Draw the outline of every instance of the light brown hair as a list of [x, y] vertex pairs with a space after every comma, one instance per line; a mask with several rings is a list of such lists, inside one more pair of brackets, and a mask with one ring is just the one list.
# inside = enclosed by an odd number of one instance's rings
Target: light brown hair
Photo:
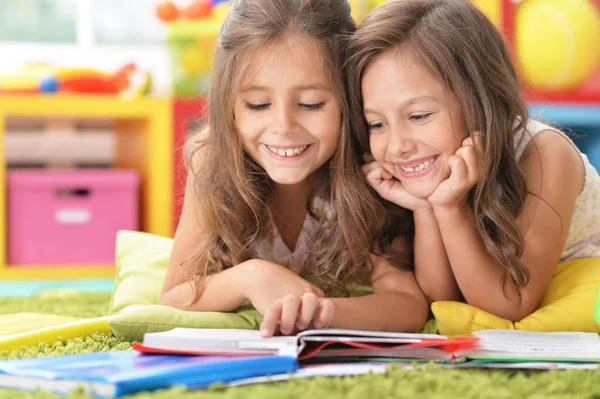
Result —
[[[519, 79], [502, 36], [486, 16], [467, 0], [392, 0], [374, 10], [360, 25], [349, 44], [350, 57], [348, 75], [353, 126], [363, 151], [369, 152], [369, 135], [362, 111], [361, 81], [365, 70], [378, 56], [387, 51], [402, 48], [408, 49], [425, 63], [445, 87], [458, 97], [469, 134], [480, 132], [484, 137], [483, 177], [471, 191], [468, 198], [472, 221], [487, 252], [503, 269], [502, 287], [506, 288], [506, 281], [512, 280], [519, 290], [527, 284], [529, 277], [528, 269], [519, 261], [523, 251], [523, 239], [516, 222], [521, 212], [528, 192], [524, 173], [515, 157], [514, 133], [525, 127], [528, 119], [527, 105], [521, 96]], [[400, 232], [409, 230], [414, 238], [413, 220], [402, 215], [390, 219], [382, 234], [388, 241]]]
[[[381, 210], [358, 168], [357, 153], [349, 128], [348, 105], [344, 79], [347, 39], [355, 29], [347, 0], [239, 0], [233, 2], [231, 12], [224, 23], [219, 39], [213, 69], [212, 85], [209, 97], [207, 129], [189, 142], [193, 148], [188, 157], [188, 166], [194, 177], [194, 190], [202, 213], [204, 237], [188, 262], [193, 262], [196, 280], [256, 257], [255, 249], [265, 237], [269, 214], [268, 204], [272, 195], [271, 181], [266, 173], [244, 150], [237, 133], [234, 118], [234, 102], [240, 81], [256, 50], [295, 37], [309, 38], [318, 46], [329, 78], [342, 110], [342, 130], [339, 145], [331, 159], [315, 173], [316, 178], [307, 209], [319, 223], [320, 227], [309, 250], [310, 270], [302, 272], [318, 275], [321, 287], [328, 293], [343, 291], [343, 283], [355, 278], [363, 280], [367, 274], [375, 221], [383, 219]], [[310, 204], [316, 195], [331, 204], [331, 212], [326, 215], [313, 214]]]

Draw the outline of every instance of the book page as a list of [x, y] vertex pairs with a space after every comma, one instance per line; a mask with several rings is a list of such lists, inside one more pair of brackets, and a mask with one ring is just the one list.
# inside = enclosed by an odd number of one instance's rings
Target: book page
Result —
[[563, 332], [537, 332], [510, 330], [484, 330], [472, 334], [480, 339], [477, 349], [460, 351], [461, 355], [484, 357], [513, 358], [518, 359], [527, 358], [534, 359], [539, 358], [552, 359], [600, 359], [600, 339], [596, 333]]
[[405, 340], [402, 342], [419, 342], [423, 340], [446, 340], [449, 338], [443, 335], [431, 334], [409, 333], [380, 332], [378, 331], [353, 330], [337, 329], [323, 329], [319, 330], [306, 330], [298, 334], [298, 338], [307, 337], [309, 336], [322, 338], [326, 342], [330, 336], [354, 338], [354, 341], [359, 340], [356, 338], [365, 337], [377, 338], [383, 340], [388, 339]]
[[265, 339], [261, 337], [260, 332], [255, 330], [213, 329], [181, 328], [177, 328], [166, 332], [144, 334], [143, 345], [151, 348], [169, 350], [187, 350], [193, 352], [204, 352], [209, 353], [213, 351], [219, 352], [226, 351], [233, 353], [251, 353], [265, 351], [287, 355], [297, 354], [298, 343], [296, 336], [279, 336]]

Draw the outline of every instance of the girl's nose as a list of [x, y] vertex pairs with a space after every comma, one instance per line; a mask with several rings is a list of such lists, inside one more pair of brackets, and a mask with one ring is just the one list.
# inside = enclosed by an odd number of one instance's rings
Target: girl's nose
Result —
[[414, 139], [408, 134], [401, 132], [396, 129], [390, 129], [388, 139], [388, 145], [387, 149], [388, 153], [397, 157], [408, 154], [414, 152], [416, 148], [416, 144]]
[[282, 105], [276, 108], [274, 113], [272, 122], [270, 128], [270, 132], [277, 135], [284, 136], [291, 134], [293, 132], [295, 125], [295, 120], [294, 111], [291, 106]]

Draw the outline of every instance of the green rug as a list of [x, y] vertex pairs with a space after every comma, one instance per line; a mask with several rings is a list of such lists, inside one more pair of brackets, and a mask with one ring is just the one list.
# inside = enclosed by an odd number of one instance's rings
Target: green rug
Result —
[[[329, 399], [346, 398], [353, 399], [414, 398], [444, 399], [451, 398], [504, 398], [508, 399], [523, 398], [542, 399], [575, 398], [600, 398], [600, 370], [590, 371], [577, 370], [561, 371], [460, 370], [447, 370], [432, 366], [422, 370], [408, 371], [396, 368], [382, 375], [375, 374], [357, 377], [304, 379], [281, 383], [265, 384], [225, 389], [217, 386], [206, 391], [186, 392], [179, 388], [135, 395], [128, 398], [145, 399], [274, 399], [308, 398]], [[108, 306], [109, 294], [78, 294], [74, 296], [42, 298], [0, 298], [0, 315], [24, 311], [86, 317], [103, 316]], [[36, 348], [25, 348], [9, 353], [0, 353], [0, 359], [56, 355], [96, 351], [129, 349], [130, 345], [110, 335], [98, 334], [89, 338], [56, 343], [52, 346], [42, 345]], [[42, 392], [28, 392], [0, 390], [0, 399], [56, 399], [65, 397]], [[90, 397], [74, 391], [68, 398], [86, 399]]]

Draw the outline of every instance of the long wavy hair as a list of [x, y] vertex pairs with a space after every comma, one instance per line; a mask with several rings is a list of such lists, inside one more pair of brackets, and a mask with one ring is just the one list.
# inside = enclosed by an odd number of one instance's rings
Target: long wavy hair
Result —
[[[192, 262], [195, 281], [256, 257], [256, 248], [265, 237], [270, 216], [268, 204], [272, 196], [272, 182], [264, 170], [244, 151], [234, 123], [234, 102], [240, 81], [256, 49], [275, 44], [283, 38], [303, 37], [314, 41], [320, 50], [324, 64], [341, 108], [342, 131], [338, 147], [331, 159], [314, 174], [314, 185], [307, 206], [307, 211], [320, 222], [314, 242], [309, 249], [309, 266], [301, 273], [318, 277], [319, 284], [328, 294], [345, 292], [344, 287], [349, 280], [365, 281], [368, 275], [375, 225], [384, 219], [384, 213], [358, 168], [357, 149], [350, 131], [348, 104], [344, 78], [347, 40], [355, 29], [347, 0], [238, 0], [233, 2], [231, 11], [221, 30], [213, 67], [212, 87], [209, 95], [207, 129], [189, 140], [188, 167], [194, 178], [194, 190], [202, 215], [203, 238], [190, 258], [183, 263]], [[331, 211], [324, 215], [313, 212], [310, 206], [316, 195], [331, 204]]]
[[[468, 200], [472, 221], [487, 252], [503, 270], [502, 286], [506, 294], [506, 282], [513, 281], [519, 291], [529, 282], [529, 272], [520, 260], [523, 250], [523, 239], [516, 222], [522, 210], [528, 191], [524, 173], [515, 156], [515, 132], [526, 127], [528, 119], [527, 106], [521, 95], [520, 82], [501, 34], [487, 18], [467, 0], [392, 0], [376, 9], [361, 23], [349, 44], [348, 76], [353, 127], [363, 151], [370, 152], [368, 128], [363, 117], [361, 83], [366, 68], [382, 53], [395, 49], [406, 48], [421, 59], [437, 77], [459, 100], [469, 133], [482, 132], [484, 139], [483, 176], [469, 194]], [[384, 244], [403, 231], [410, 231], [414, 239], [413, 220], [402, 215], [390, 218], [379, 239]]]

